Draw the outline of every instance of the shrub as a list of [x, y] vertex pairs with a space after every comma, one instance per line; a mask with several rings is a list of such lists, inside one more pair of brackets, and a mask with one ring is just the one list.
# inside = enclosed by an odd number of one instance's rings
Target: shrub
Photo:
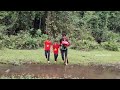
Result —
[[118, 43], [112, 42], [103, 42], [102, 45], [103, 48], [111, 51], [119, 51], [119, 49], [117, 48], [119, 48], [117, 44]]
[[40, 29], [38, 29], [36, 33], [36, 37], [40, 37], [42, 34]]
[[99, 48], [99, 44], [98, 44], [94, 41], [84, 40], [80, 40], [78, 41], [73, 43], [72, 41], [73, 45], [72, 43], [71, 48], [72, 49], [84, 50], [88, 50], [97, 49]]
[[37, 39], [35, 38], [28, 37], [25, 42], [23, 46], [24, 46], [24, 49], [34, 49], [38, 48], [37, 43]]
[[0, 40], [0, 51], [3, 47], [2, 40]]
[[17, 46], [17, 48], [24, 49], [36, 49], [40, 47], [43, 47], [44, 46], [44, 42], [47, 38], [48, 36], [44, 34], [42, 35], [40, 36], [42, 37], [36, 37], [32, 38], [32, 35], [31, 37], [28, 33], [27, 35], [20, 38], [19, 36], [19, 40], [18, 38], [19, 42]]
[[21, 34], [16, 35], [18, 36], [12, 35], [9, 37], [7, 35], [3, 35], [3, 37], [1, 36], [2, 39], [0, 43], [1, 44], [0, 47], [5, 47], [11, 49], [36, 49], [40, 47], [43, 47], [44, 43], [44, 42], [47, 38], [48, 36], [46, 34], [40, 35], [42, 36], [33, 37], [27, 32], [25, 32]]
[[119, 41], [119, 34], [115, 33], [111, 31], [104, 31], [103, 35], [102, 36], [102, 41], [108, 42], [112, 41], [110, 42], [116, 41], [114, 42]]
[[44, 46], [44, 42], [48, 37], [48, 35], [44, 34], [42, 35], [40, 35], [42, 36], [38, 38], [38, 43], [40, 47], [43, 47]]
[[12, 46], [12, 42], [10, 38], [6, 35], [5, 35], [2, 40], [3, 42], [3, 47], [10, 48], [11, 50]]

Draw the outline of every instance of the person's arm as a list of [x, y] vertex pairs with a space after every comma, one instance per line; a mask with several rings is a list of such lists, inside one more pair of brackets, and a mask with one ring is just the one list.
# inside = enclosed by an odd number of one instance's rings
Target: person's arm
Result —
[[60, 39], [60, 45], [59, 43], [60, 47], [62, 43], [62, 39]]
[[68, 43], [67, 46], [70, 46], [70, 43], [68, 39], [67, 40]]
[[68, 46], [70, 46], [70, 42], [68, 42]]

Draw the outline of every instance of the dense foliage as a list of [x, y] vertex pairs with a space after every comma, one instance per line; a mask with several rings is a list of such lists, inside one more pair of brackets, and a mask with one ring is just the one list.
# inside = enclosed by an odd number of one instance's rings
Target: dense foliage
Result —
[[105, 49], [117, 51], [119, 47], [120, 39], [120, 11], [0, 11], [0, 48], [4, 47], [14, 49], [36, 49], [40, 47], [43, 47], [43, 42], [49, 35], [53, 41], [56, 37], [58, 41], [60, 37], [62, 32], [66, 32], [68, 37], [69, 37], [71, 44], [71, 48], [81, 50], [90, 50], [97, 49], [101, 47]]

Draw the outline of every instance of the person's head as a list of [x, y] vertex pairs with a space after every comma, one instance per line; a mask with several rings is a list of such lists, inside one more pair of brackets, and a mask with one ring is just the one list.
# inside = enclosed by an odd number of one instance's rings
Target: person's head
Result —
[[47, 40], [50, 40], [50, 37], [48, 37]]
[[63, 32], [62, 37], [65, 37], [67, 35], [64, 33]]
[[66, 34], [64, 32], [62, 35], [63, 40], [64, 39], [66, 39]]
[[58, 39], [57, 41], [55, 38], [54, 43], [58, 43]]

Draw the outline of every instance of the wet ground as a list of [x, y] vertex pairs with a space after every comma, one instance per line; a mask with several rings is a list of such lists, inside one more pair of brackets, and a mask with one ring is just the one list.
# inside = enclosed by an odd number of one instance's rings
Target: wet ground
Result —
[[24, 75], [22, 74], [26, 75], [27, 74], [34, 75], [34, 77], [49, 78], [55, 78], [72, 79], [120, 79], [120, 65], [92, 65], [87, 66], [75, 65], [66, 65], [68, 66], [55, 64], [46, 65], [48, 64], [43, 65], [37, 64], [31, 64], [27, 65], [29, 64], [19, 66], [9, 65], [4, 64], [0, 64], [0, 76], [7, 75], [5, 76], [20, 75]]

